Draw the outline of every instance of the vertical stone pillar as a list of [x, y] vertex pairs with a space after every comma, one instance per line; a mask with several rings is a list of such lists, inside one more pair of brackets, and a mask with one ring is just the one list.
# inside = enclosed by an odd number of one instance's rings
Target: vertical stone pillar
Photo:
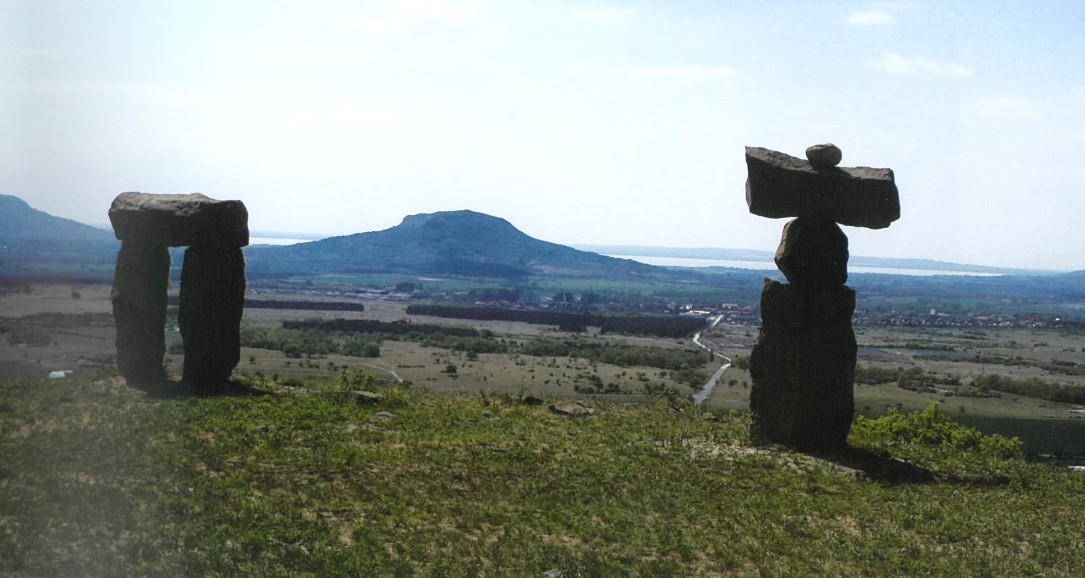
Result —
[[751, 390], [750, 407], [753, 418], [751, 434], [755, 440], [788, 444], [800, 449], [830, 449], [844, 446], [853, 416], [853, 382], [857, 348], [851, 322], [855, 304], [855, 292], [847, 287], [817, 292], [804, 291], [795, 285], [766, 280], [763, 290], [761, 304], [763, 323], [758, 339], [751, 353], [750, 370], [755, 385]]
[[845, 446], [854, 412], [853, 384], [857, 347], [851, 321], [855, 306], [855, 292], [847, 286], [848, 239], [837, 224], [878, 229], [887, 227], [900, 217], [899, 197], [892, 170], [861, 167], [838, 168], [843, 153], [832, 144], [809, 146], [806, 161], [767, 149], [747, 147], [746, 154], [748, 173], [746, 196], [751, 213], [770, 218], [797, 217], [786, 225], [774, 261], [790, 284], [766, 280], [761, 297], [762, 327], [749, 361], [753, 385], [749, 402], [752, 415], [751, 435], [755, 440], [787, 444], [805, 450], [833, 450]]
[[240, 359], [240, 323], [243, 313], [246, 284], [244, 258], [240, 248], [202, 244], [189, 247], [186, 251], [182, 271], [179, 316], [180, 329], [185, 346], [183, 381], [211, 388], [226, 383]]
[[167, 309], [170, 256], [167, 246], [123, 241], [119, 251], [111, 297], [116, 327], [117, 365], [120, 372], [129, 383], [144, 386], [154, 384], [164, 378], [163, 359], [165, 351], [165, 329]]

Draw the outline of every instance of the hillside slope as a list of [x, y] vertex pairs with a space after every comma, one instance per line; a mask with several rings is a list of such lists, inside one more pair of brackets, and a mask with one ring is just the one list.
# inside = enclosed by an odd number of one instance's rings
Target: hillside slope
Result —
[[50, 277], [59, 275], [67, 277], [95, 277], [110, 276], [120, 244], [111, 232], [49, 214], [33, 208], [19, 197], [0, 194], [0, 275], [7, 277]]
[[379, 400], [362, 406], [341, 393], [251, 388], [250, 394], [157, 399], [108, 380], [0, 380], [0, 448], [0, 576], [232, 576], [236, 575], [387, 576], [1080, 576], [1085, 563], [1085, 474], [1023, 461], [1006, 442], [993, 443], [928, 412], [886, 421], [860, 419], [852, 431], [853, 458], [809, 455], [749, 443], [747, 413], [713, 415], [664, 401], [640, 406], [583, 402], [595, 415], [570, 417], [502, 395], [442, 395], [395, 387], [374, 388]]

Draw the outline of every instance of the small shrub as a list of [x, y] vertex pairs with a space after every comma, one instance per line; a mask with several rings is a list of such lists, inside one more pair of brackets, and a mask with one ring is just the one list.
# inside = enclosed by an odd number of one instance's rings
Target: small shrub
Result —
[[986, 457], [1005, 459], [1019, 459], [1023, 457], [1022, 442], [1016, 438], [1007, 438], [997, 434], [987, 436], [973, 428], [958, 424], [938, 410], [938, 404], [932, 403], [922, 411], [905, 414], [893, 408], [886, 415], [873, 419], [859, 416], [853, 425], [851, 433], [853, 440], [872, 449], [886, 451], [890, 448], [908, 446], [955, 452], [974, 452]]

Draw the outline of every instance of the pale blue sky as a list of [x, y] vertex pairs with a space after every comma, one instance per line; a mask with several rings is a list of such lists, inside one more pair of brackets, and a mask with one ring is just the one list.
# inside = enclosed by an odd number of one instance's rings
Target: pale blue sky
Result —
[[109, 202], [121, 191], [196, 192], [247, 203], [251, 228], [330, 235], [384, 229], [415, 213], [468, 208], [506, 218], [531, 236], [560, 243], [775, 249], [784, 222], [751, 216], [745, 207], [743, 146], [765, 146], [801, 157], [807, 145], [830, 141], [844, 149], [844, 164], [893, 168], [901, 191], [902, 219], [884, 231], [847, 230], [854, 254], [1055, 269], [1085, 269], [1085, 49], [1085, 2], [768, 2], [395, 0], [364, 2], [119, 1], [67, 2], [0, 0], [0, 193], [18, 195], [40, 210], [86, 222], [104, 223]]

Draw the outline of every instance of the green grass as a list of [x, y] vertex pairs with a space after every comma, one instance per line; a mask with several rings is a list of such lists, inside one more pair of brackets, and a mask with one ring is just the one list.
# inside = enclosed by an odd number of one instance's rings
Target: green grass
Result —
[[[562, 576], [1075, 575], [1085, 566], [1085, 474], [1024, 462], [1002, 444], [993, 449], [930, 414], [891, 422], [868, 420], [850, 441], [868, 454], [905, 457], [934, 480], [906, 477], [893, 482], [846, 467], [847, 459], [825, 460], [776, 448], [751, 447], [744, 413], [712, 417], [687, 407], [602, 405], [590, 418], [566, 418], [508, 396], [438, 395], [391, 388], [380, 405], [357, 405], [335, 391], [309, 395], [266, 394], [156, 400], [112, 382], [0, 380], [0, 575], [278, 576], [538, 576], [559, 569]], [[948, 437], [905, 435], [909, 426], [933, 428]]]

